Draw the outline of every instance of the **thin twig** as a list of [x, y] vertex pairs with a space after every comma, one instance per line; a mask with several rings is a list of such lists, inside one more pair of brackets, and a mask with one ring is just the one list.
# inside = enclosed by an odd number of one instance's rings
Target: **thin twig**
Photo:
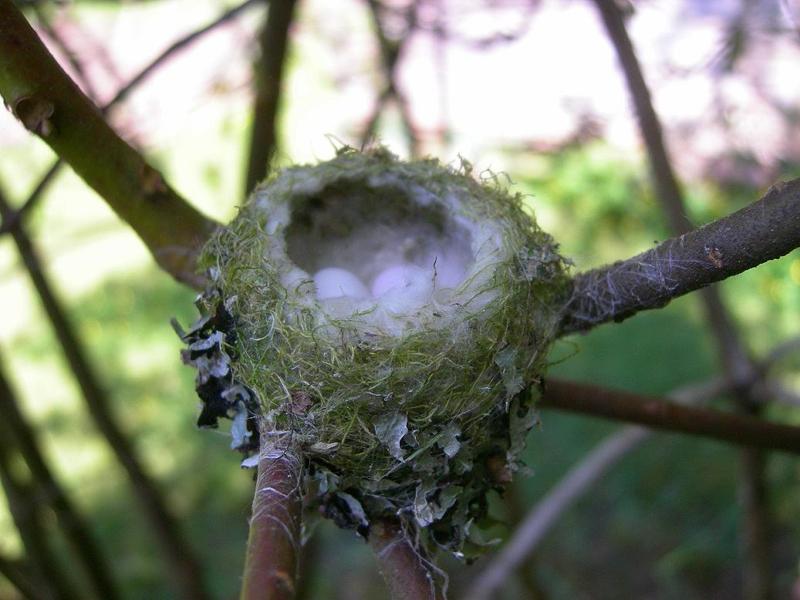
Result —
[[301, 494], [301, 476], [302, 462], [300, 457], [292, 446], [290, 436], [276, 436], [262, 421], [260, 457], [252, 510], [241, 596], [241, 600], [290, 600], [295, 597], [299, 568], [302, 499]]
[[16, 450], [12, 441], [13, 433], [7, 423], [0, 421], [0, 482], [5, 492], [10, 513], [24, 545], [28, 559], [38, 572], [37, 580], [46, 591], [46, 598], [53, 598], [67, 600], [80, 598], [56, 557], [52, 547], [48, 542], [49, 534], [47, 530], [43, 508], [38, 499], [29, 473], [23, 474], [14, 461]]
[[33, 574], [28, 572], [30, 570], [27, 564], [17, 560], [12, 560], [4, 556], [0, 556], [0, 575], [6, 578], [11, 585], [25, 598], [42, 598], [46, 593], [40, 582], [36, 582]]
[[[675, 233], [680, 234], [691, 229], [681, 188], [673, 169], [658, 116], [654, 108], [642, 70], [625, 26], [624, 15], [614, 0], [594, 0], [609, 37], [621, 64], [630, 95], [635, 107], [640, 131], [646, 145], [657, 196]], [[771, 596], [769, 512], [766, 500], [765, 459], [754, 449], [744, 449], [741, 456], [741, 498], [743, 502], [744, 596], [747, 600], [763, 600]], [[751, 415], [759, 414], [761, 407], [753, 396], [752, 390], [742, 383], [752, 379], [756, 367], [741, 340], [735, 324], [716, 287], [711, 286], [700, 293], [726, 376], [734, 383], [734, 396], [741, 412]], [[763, 238], [764, 243], [771, 239], [768, 235]], [[740, 232], [732, 231], [732, 236]]]
[[121, 102], [139, 85], [176, 54], [183, 50], [208, 33], [212, 32], [233, 19], [249, 8], [263, 3], [265, 0], [246, 0], [246, 1], [224, 12], [207, 24], [198, 29], [193, 31], [178, 39], [161, 52], [144, 67], [121, 88], [116, 93], [113, 98], [106, 103], [103, 109], [104, 113], [117, 104]]
[[297, 0], [271, 0], [267, 17], [258, 40], [261, 55], [255, 69], [255, 95], [253, 109], [253, 121], [251, 133], [245, 181], [245, 196], [249, 194], [268, 175], [271, 162], [277, 148], [277, 118], [284, 76], [290, 29], [294, 16]]
[[362, 135], [362, 147], [366, 144], [374, 133], [379, 119], [388, 102], [393, 99], [396, 101], [409, 148], [409, 152], [412, 157], [419, 156], [421, 149], [421, 143], [415, 127], [409, 103], [405, 95], [400, 89], [397, 83], [398, 70], [404, 49], [416, 27], [416, 3], [412, 3], [404, 10], [403, 15], [406, 22], [406, 31], [397, 41], [391, 40], [388, 36], [381, 19], [382, 4], [376, 0], [367, 0], [371, 20], [374, 28], [380, 51], [382, 67], [386, 81], [384, 89], [380, 94]]
[[[137, 458], [129, 441], [118, 425], [111, 411], [108, 397], [92, 367], [83, 347], [43, 270], [35, 248], [22, 227], [16, 227], [11, 233], [24, 264], [29, 274], [69, 365], [82, 392], [89, 414], [127, 473], [133, 490], [150, 522], [176, 584], [184, 598], [193, 600], [205, 597], [202, 579], [202, 570], [182, 536], [177, 521], [170, 513], [157, 487]], [[11, 209], [0, 190], [0, 214], [7, 215]]]
[[49, 17], [43, 7], [39, 4], [33, 4], [33, 10], [37, 17], [39, 23], [45, 33], [60, 51], [74, 72], [77, 81], [85, 91], [88, 97], [94, 101], [98, 99], [97, 93], [92, 81], [87, 74], [83, 64], [78, 58], [75, 53], [69, 46], [66, 41], [51, 23]]

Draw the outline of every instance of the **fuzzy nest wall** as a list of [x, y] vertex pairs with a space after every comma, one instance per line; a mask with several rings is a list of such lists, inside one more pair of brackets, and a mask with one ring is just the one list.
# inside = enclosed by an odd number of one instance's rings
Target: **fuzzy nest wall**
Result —
[[259, 421], [267, 420], [268, 430], [289, 437], [304, 456], [306, 492], [339, 524], [367, 534], [372, 518], [398, 515], [425, 546], [439, 545], [457, 554], [472, 556], [482, 543], [480, 526], [486, 512], [486, 492], [501, 486], [516, 467], [526, 434], [536, 421], [534, 406], [537, 387], [571, 285], [554, 241], [522, 210], [520, 200], [493, 182], [477, 183], [466, 163], [454, 170], [435, 161], [401, 162], [382, 148], [362, 154], [348, 149], [328, 163], [288, 168], [259, 187], [231, 224], [220, 230], [206, 246], [203, 261], [211, 276], [212, 288], [198, 300], [203, 316], [182, 338], [189, 344], [183, 359], [198, 368], [198, 392], [204, 403], [199, 425], [216, 426], [218, 417], [232, 418], [233, 447], [250, 454], [258, 448]]

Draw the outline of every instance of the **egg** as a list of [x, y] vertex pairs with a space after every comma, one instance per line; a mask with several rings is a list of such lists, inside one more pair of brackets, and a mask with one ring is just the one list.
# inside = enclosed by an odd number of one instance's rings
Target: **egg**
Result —
[[353, 273], [345, 269], [334, 267], [321, 268], [313, 277], [316, 288], [317, 298], [321, 300], [332, 298], [347, 297], [357, 299], [365, 298], [369, 296], [369, 291], [362, 281]]

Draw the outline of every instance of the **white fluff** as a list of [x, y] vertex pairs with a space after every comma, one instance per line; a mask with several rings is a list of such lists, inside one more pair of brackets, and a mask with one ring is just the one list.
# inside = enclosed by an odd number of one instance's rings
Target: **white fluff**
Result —
[[321, 300], [332, 298], [346, 297], [356, 299], [365, 298], [369, 296], [369, 292], [365, 285], [356, 275], [345, 269], [333, 267], [320, 269], [314, 276], [314, 281], [317, 293], [317, 298]]
[[371, 290], [373, 298], [378, 298], [389, 292], [401, 292], [406, 295], [417, 295], [419, 291], [431, 293], [432, 289], [432, 275], [424, 269], [410, 264], [397, 264], [384, 269], [375, 279], [372, 284]]

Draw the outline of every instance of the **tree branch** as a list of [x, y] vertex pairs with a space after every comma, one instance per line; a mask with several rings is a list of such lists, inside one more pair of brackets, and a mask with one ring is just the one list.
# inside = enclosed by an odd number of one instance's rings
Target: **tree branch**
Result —
[[16, 451], [12, 438], [13, 433], [6, 422], [0, 420], [0, 480], [6, 496], [10, 513], [25, 548], [27, 557], [36, 570], [37, 580], [46, 592], [45, 598], [67, 600], [79, 598], [71, 581], [64, 571], [48, 541], [48, 534], [42, 505], [38, 500], [29, 472], [23, 471], [14, 464]]
[[[624, 427], [609, 436], [596, 446], [553, 487], [547, 493], [528, 513], [499, 552], [473, 580], [467, 600], [487, 600], [527, 560], [563, 514], [624, 457], [646, 440], [653, 432], [643, 427], [634, 425]], [[729, 387], [722, 378], [716, 378], [702, 384], [686, 386], [668, 394], [669, 399], [686, 404], [694, 404], [717, 396]]]
[[159, 265], [181, 282], [197, 286], [202, 286], [202, 277], [196, 273], [196, 257], [200, 248], [215, 227], [214, 223], [199, 213], [169, 187], [161, 175], [111, 129], [99, 111], [62, 70], [11, 0], [0, 0], [0, 92], [9, 108], [28, 130], [37, 135], [74, 169], [109, 205], [115, 212], [133, 228], [151, 252]]
[[415, 549], [397, 521], [383, 520], [371, 523], [368, 542], [372, 548], [378, 561], [380, 571], [387, 585], [392, 600], [440, 600], [444, 597], [431, 570], [432, 564]]
[[561, 328], [562, 334], [588, 330], [603, 323], [623, 320], [643, 310], [662, 307], [675, 298], [782, 256], [800, 246], [800, 178], [771, 187], [762, 199], [728, 216], [680, 236], [666, 241], [654, 248], [627, 260], [580, 274], [575, 278], [573, 295], [563, 318]]
[[[596, 6], [621, 64], [629, 92], [636, 110], [640, 131], [646, 145], [657, 196], [675, 233], [682, 234], [692, 227], [687, 215], [682, 190], [673, 169], [658, 116], [654, 108], [645, 78], [625, 26], [624, 15], [614, 0], [593, 0]], [[744, 572], [744, 597], [749, 600], [764, 600], [771, 595], [771, 576], [769, 552], [769, 512], [766, 500], [765, 459], [753, 449], [744, 449], [741, 459], [741, 478], [743, 508]], [[757, 415], [761, 409], [754, 400], [752, 390], [742, 383], [751, 379], [755, 366], [741, 340], [734, 322], [716, 287], [708, 287], [700, 293], [726, 376], [735, 384], [734, 395], [740, 411], [746, 414]]]
[[42, 490], [42, 498], [51, 505], [57, 516], [65, 536], [71, 544], [77, 558], [99, 598], [111, 600], [119, 597], [111, 578], [110, 571], [104, 555], [93, 539], [88, 525], [83, 517], [76, 509], [62, 487], [56, 480], [41, 452], [32, 429], [23, 416], [19, 408], [17, 399], [6, 377], [0, 360], [0, 419], [8, 426], [29, 469], [36, 486]]
[[[81, 343], [43, 271], [42, 266], [32, 242], [22, 227], [18, 226], [10, 232], [13, 238], [61, 347], [83, 395], [89, 414], [129, 477], [132, 490], [137, 497], [159, 543], [177, 587], [181, 590], [182, 597], [193, 600], [205, 598], [201, 570], [190, 549], [182, 538], [178, 524], [167, 508], [156, 485], [139, 462], [128, 439], [118, 425], [111, 411], [108, 398], [91, 364]], [[11, 211], [0, 189], [0, 215], [6, 218]]]
[[259, 61], [255, 70], [255, 96], [253, 112], [253, 119], [245, 184], [247, 196], [266, 177], [270, 169], [270, 163], [276, 149], [277, 137], [276, 130], [280, 96], [283, 80], [289, 37], [289, 30], [292, 22], [297, 0], [271, 0], [267, 18], [258, 40], [261, 54]]
[[732, 444], [800, 454], [800, 427], [779, 424], [748, 416], [706, 409], [685, 407], [668, 402], [660, 398], [549, 378], [546, 385], [544, 395], [539, 404], [540, 408], [564, 410], [604, 418], [635, 423], [655, 429], [703, 436]]
[[241, 596], [241, 600], [290, 600], [295, 597], [299, 568], [302, 499], [301, 494], [301, 476], [302, 462], [287, 436], [271, 431], [262, 420], [260, 456], [252, 510]]
[[36, 582], [32, 573], [28, 572], [29, 565], [19, 560], [10, 560], [4, 556], [0, 556], [0, 575], [6, 578], [11, 585], [25, 598], [40, 598], [44, 596], [46, 592], [42, 588], [41, 582]]
[[[264, 0], [248, 0], [243, 3], [223, 13], [211, 22], [196, 30], [191, 32], [175, 41], [147, 64], [122, 87], [118, 90], [114, 97], [102, 106], [101, 111], [103, 115], [107, 115], [112, 108], [127, 98], [136, 88], [150, 77], [161, 66], [175, 55], [202, 37], [228, 22], [246, 9], [262, 2]], [[60, 157], [51, 166], [20, 207], [11, 217], [4, 219], [0, 229], [0, 234], [6, 233], [20, 221], [34, 207], [63, 165], [63, 161]]]

